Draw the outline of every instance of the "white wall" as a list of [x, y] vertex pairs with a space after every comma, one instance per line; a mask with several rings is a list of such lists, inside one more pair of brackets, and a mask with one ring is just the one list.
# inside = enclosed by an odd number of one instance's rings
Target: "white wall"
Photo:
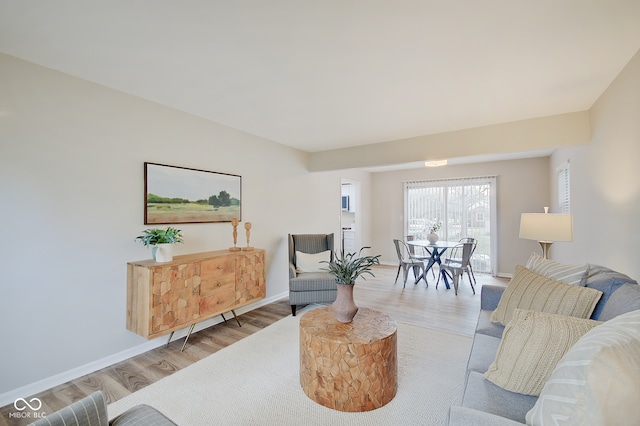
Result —
[[457, 158], [461, 157], [511, 154], [516, 152], [549, 151], [557, 147], [581, 145], [587, 143], [590, 137], [589, 114], [588, 110], [570, 113], [529, 119], [461, 130], [365, 145], [315, 152], [310, 155], [310, 170], [317, 171], [384, 166], [392, 164], [419, 163], [423, 161]]
[[552, 257], [562, 261], [574, 263], [589, 262], [607, 266], [625, 273], [636, 279], [640, 279], [640, 263], [638, 259], [638, 241], [640, 237], [640, 50], [591, 109], [592, 138], [588, 146], [559, 149], [552, 157], [551, 171], [554, 189], [556, 184], [555, 170], [564, 161], [569, 160], [571, 169], [571, 209], [574, 216], [574, 239], [572, 243], [554, 244], [551, 250]]
[[[341, 177], [361, 181], [363, 204], [370, 205], [369, 173], [351, 172], [308, 173], [308, 154], [159, 105], [7, 56], [0, 54], [0, 193], [3, 242], [0, 249], [1, 284], [3, 304], [0, 316], [0, 333], [5, 341], [0, 356], [0, 405], [69, 379], [149, 345], [145, 339], [125, 329], [126, 286], [126, 262], [150, 257], [150, 252], [133, 240], [144, 227], [143, 222], [143, 163], [147, 161], [242, 175], [243, 220], [253, 222], [251, 245], [267, 249], [267, 299], [288, 294], [286, 236], [290, 232], [339, 232]], [[186, 242], [177, 246], [177, 254], [222, 249], [232, 246], [231, 227], [229, 223], [180, 225]], [[363, 242], [370, 242], [371, 212], [363, 212]]]
[[374, 220], [373, 225], [373, 237], [374, 245], [382, 255], [382, 261], [397, 264], [397, 258], [392, 240], [404, 238], [403, 220], [404, 208], [403, 181], [497, 175], [498, 241], [498, 275], [511, 275], [516, 264], [524, 264], [532, 252], [540, 248], [536, 242], [519, 239], [519, 230], [520, 214], [524, 212], [542, 212], [543, 207], [549, 205], [549, 157], [538, 158], [460, 165], [453, 165], [437, 168], [425, 168], [374, 173], [372, 180]]

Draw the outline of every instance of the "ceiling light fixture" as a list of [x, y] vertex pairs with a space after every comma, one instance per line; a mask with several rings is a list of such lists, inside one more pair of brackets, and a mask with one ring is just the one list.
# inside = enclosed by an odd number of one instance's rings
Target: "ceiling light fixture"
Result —
[[445, 158], [445, 160], [425, 161], [424, 166], [427, 167], [438, 167], [447, 165], [447, 161]]

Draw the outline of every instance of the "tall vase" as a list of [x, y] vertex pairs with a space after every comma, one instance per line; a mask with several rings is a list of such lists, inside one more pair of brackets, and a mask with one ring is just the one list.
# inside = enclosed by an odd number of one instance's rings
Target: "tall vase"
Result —
[[358, 310], [358, 306], [354, 303], [353, 295], [354, 285], [337, 284], [337, 297], [335, 301], [332, 305], [332, 309], [338, 321], [344, 323], [350, 323]]
[[152, 250], [152, 254], [153, 258], [156, 263], [164, 263], [169, 262], [173, 260], [173, 244], [167, 243], [165, 244], [160, 244], [153, 246]]

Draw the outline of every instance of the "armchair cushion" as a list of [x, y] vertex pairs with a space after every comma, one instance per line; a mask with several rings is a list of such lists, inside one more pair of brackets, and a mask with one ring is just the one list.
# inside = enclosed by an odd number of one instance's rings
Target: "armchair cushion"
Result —
[[296, 292], [313, 291], [320, 291], [330, 289], [337, 291], [337, 285], [334, 277], [327, 272], [309, 272], [300, 274], [295, 278], [289, 279], [290, 291]]

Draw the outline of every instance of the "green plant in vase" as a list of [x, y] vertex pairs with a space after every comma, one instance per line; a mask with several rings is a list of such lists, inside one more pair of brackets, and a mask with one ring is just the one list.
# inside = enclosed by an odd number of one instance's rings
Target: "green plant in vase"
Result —
[[174, 244], [183, 242], [181, 230], [171, 227], [167, 227], [166, 229], [154, 228], [143, 230], [141, 235], [137, 236], [135, 240], [139, 241], [146, 247], [152, 247], [152, 256], [154, 260], [159, 263], [169, 262], [173, 259], [172, 250], [173, 243]]
[[338, 321], [347, 323], [352, 321], [358, 310], [358, 308], [353, 299], [353, 289], [357, 278], [366, 274], [374, 276], [371, 268], [373, 265], [380, 264], [379, 259], [382, 255], [368, 256], [361, 256], [362, 251], [371, 247], [362, 247], [358, 253], [349, 253], [345, 254], [343, 250], [338, 258], [335, 252], [332, 260], [323, 262], [328, 264], [328, 268], [324, 268], [329, 273], [334, 276], [337, 284], [337, 294], [336, 301], [331, 305]]

